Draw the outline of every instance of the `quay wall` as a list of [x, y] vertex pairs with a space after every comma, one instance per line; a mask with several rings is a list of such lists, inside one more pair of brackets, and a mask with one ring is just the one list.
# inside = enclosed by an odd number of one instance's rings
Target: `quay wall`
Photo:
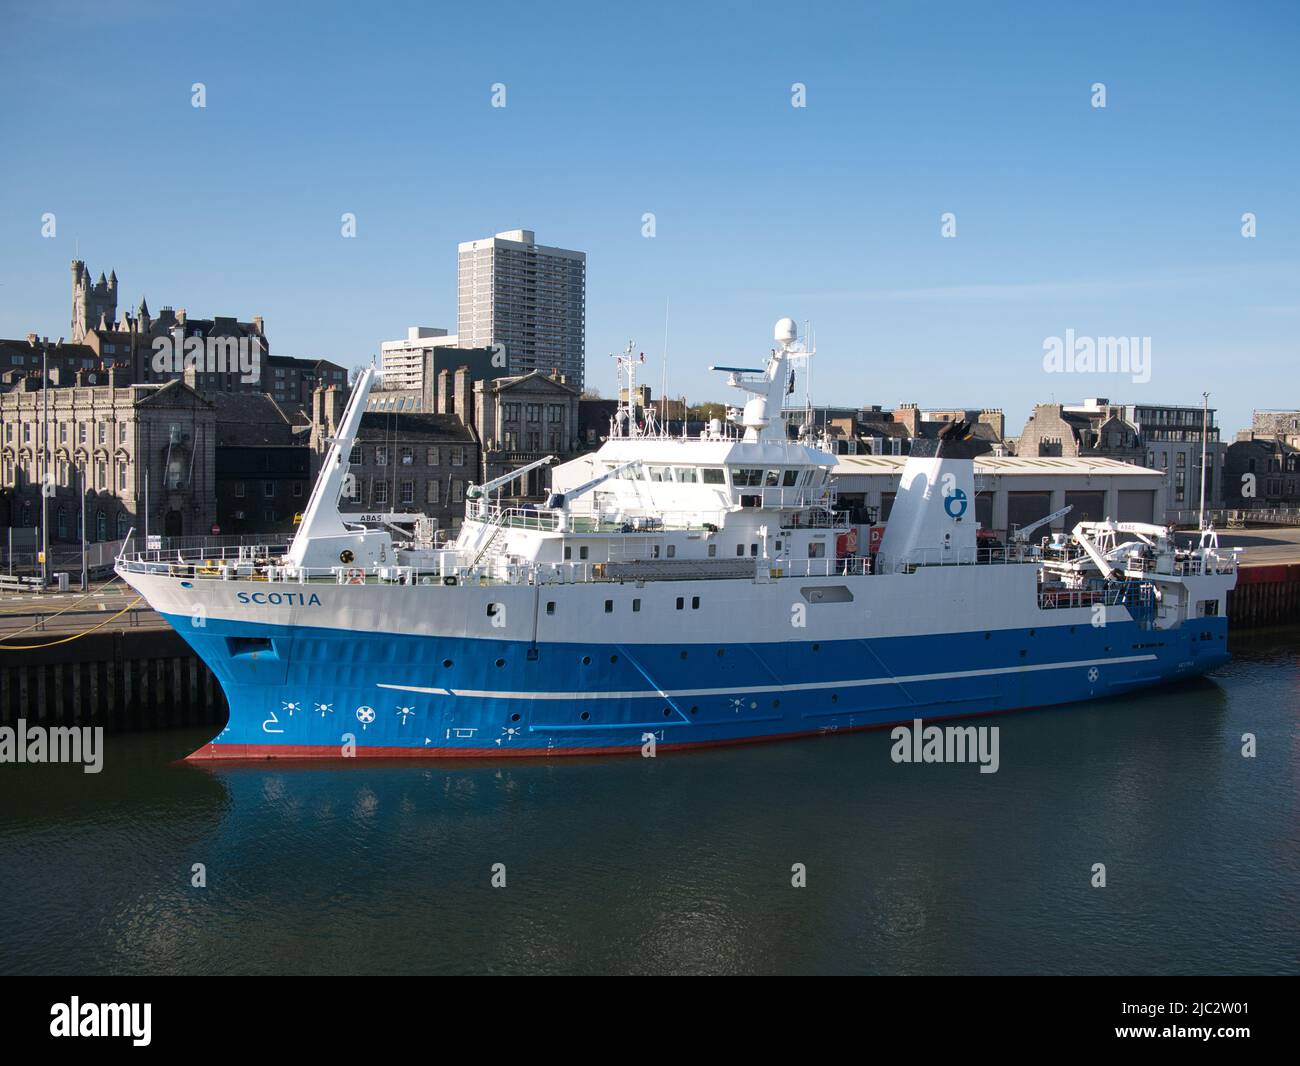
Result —
[[1236, 587], [1228, 593], [1227, 609], [1230, 628], [1245, 629], [1254, 627], [1300, 623], [1300, 563], [1280, 563], [1276, 564], [1248, 565], [1240, 568]]
[[31, 725], [58, 726], [101, 726], [111, 733], [172, 727], [225, 724], [227, 709], [224, 694], [212, 673], [173, 629], [164, 627], [97, 631], [73, 641], [44, 648], [0, 651], [0, 724], [12, 724], [22, 717]]

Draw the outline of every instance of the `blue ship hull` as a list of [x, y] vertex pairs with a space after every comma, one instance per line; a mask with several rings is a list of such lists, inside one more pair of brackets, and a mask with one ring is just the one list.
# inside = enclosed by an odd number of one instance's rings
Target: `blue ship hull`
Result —
[[230, 703], [229, 725], [191, 758], [485, 757], [639, 753], [652, 733], [658, 749], [754, 742], [936, 719], [980, 715], [1089, 700], [1204, 673], [1228, 660], [1226, 618], [1197, 618], [1174, 630], [1157, 630], [1126, 621], [1102, 628], [1074, 625], [941, 635], [818, 642], [683, 644], [542, 643], [370, 633], [321, 628], [237, 623], [213, 619], [197, 630], [181, 615], [167, 618], [215, 672]]

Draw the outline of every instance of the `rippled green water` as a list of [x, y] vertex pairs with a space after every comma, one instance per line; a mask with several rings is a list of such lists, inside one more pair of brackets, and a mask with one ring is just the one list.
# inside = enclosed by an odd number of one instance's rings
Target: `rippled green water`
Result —
[[[984, 776], [973, 766], [895, 765], [887, 732], [638, 759], [576, 760], [209, 770], [173, 763], [208, 736], [178, 732], [108, 738], [105, 771], [95, 777], [71, 768], [0, 765], [0, 969], [8, 973], [627, 972], [1297, 972], [1300, 968], [1300, 631], [1237, 639], [1237, 659], [1214, 677], [1143, 696], [984, 720], [1001, 727], [1001, 770]], [[1091, 866], [1105, 863], [1108, 887], [1090, 888]], [[791, 888], [791, 865], [806, 864], [808, 887]], [[1258, 737], [1258, 758], [1241, 758], [1241, 736]], [[190, 887], [193, 863], [206, 864], [207, 888]], [[506, 864], [506, 888], [489, 885], [494, 863]]]

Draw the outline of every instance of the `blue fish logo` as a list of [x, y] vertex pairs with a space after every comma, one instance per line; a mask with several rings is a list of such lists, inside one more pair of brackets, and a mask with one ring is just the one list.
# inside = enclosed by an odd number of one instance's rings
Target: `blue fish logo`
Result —
[[966, 512], [968, 505], [967, 495], [960, 489], [954, 489], [951, 494], [946, 496], [944, 502], [945, 511], [951, 518], [960, 519]]

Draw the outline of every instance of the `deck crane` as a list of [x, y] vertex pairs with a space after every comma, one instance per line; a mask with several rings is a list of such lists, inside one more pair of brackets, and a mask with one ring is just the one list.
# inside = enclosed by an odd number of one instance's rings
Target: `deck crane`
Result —
[[1059, 518], [1063, 517], [1073, 509], [1073, 505], [1066, 506], [1038, 520], [1023, 527], [1017, 528], [1012, 534], [1011, 540], [1015, 543], [1024, 544], [1028, 543], [1029, 535], [1041, 527], [1052, 523]]

